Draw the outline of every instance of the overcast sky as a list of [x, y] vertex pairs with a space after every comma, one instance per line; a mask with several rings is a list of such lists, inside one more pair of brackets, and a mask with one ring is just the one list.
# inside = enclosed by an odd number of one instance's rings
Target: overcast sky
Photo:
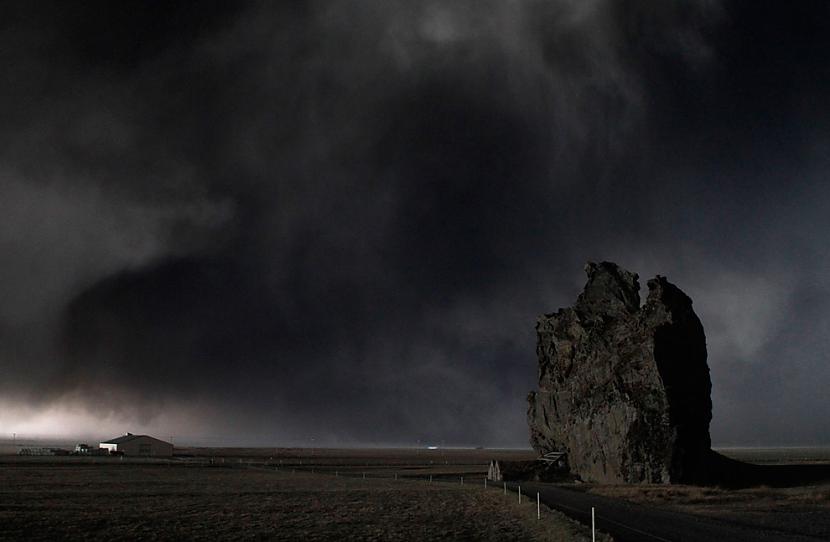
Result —
[[585, 261], [612, 260], [646, 278], [662, 273], [690, 295], [706, 330], [713, 384], [715, 445], [830, 444], [830, 243], [830, 4], [823, 2], [655, 2], [650, 0], [412, 1], [349, 2], [37, 2], [3, 2], [0, 24], [0, 310], [0, 433], [93, 435], [146, 431], [188, 442], [238, 444], [417, 444], [527, 446], [526, 393], [536, 387], [535, 319], [573, 301], [583, 285]]

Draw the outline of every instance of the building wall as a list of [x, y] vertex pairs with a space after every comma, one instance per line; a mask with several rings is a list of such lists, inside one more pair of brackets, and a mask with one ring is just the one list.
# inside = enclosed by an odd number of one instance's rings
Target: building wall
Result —
[[147, 436], [140, 436], [122, 443], [114, 444], [101, 444], [101, 448], [107, 448], [111, 451], [123, 452], [127, 456], [150, 456], [157, 457], [161, 456], [170, 457], [173, 453], [173, 445], [169, 443]]
[[153, 438], [144, 436], [146, 437], [139, 437], [118, 445], [118, 450], [123, 451], [125, 455], [132, 456], [172, 456], [173, 450], [173, 445]]

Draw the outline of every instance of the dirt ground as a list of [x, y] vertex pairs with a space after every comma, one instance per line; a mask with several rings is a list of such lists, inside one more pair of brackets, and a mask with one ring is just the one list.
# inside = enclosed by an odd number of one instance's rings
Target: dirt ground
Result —
[[209, 465], [181, 462], [81, 461], [71, 458], [33, 458], [29, 460], [18, 458], [0, 463], [0, 540], [108, 539], [179, 540], [461, 540], [590, 540], [590, 534], [585, 528], [554, 511], [543, 508], [543, 519], [537, 522], [535, 501], [519, 505], [514, 494], [503, 495], [497, 488], [484, 489], [483, 484], [439, 482], [430, 483], [421, 479], [385, 478], [324, 474], [298, 469], [258, 466], [232, 461]]

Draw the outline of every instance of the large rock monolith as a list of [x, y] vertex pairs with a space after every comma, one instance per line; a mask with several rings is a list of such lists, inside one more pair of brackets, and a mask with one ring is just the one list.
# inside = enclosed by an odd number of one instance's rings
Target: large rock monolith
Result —
[[553, 451], [565, 452], [571, 473], [586, 481], [609, 483], [694, 483], [704, 478], [710, 446], [711, 386], [703, 327], [692, 308], [692, 300], [662, 276], [649, 280], [647, 301], [640, 305], [638, 276], [610, 262], [586, 265], [588, 281], [574, 306], [540, 317], [537, 324], [539, 371], [539, 390], [529, 394], [528, 419], [533, 447], [542, 454]]

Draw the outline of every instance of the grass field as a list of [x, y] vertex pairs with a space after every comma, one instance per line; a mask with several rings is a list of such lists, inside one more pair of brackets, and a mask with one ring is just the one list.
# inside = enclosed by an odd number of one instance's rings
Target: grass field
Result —
[[[177, 448], [174, 460], [85, 457], [0, 457], [0, 540], [110, 539], [179, 540], [183, 539], [232, 540], [590, 540], [588, 529], [543, 506], [543, 521], [537, 521], [535, 503], [518, 504], [514, 492], [504, 496], [499, 489], [482, 487], [489, 459], [528, 460], [536, 455], [528, 450], [395, 449]], [[830, 484], [806, 485], [798, 487], [730, 489], [687, 486], [610, 486], [578, 484], [575, 489], [737, 522], [745, 521], [830, 540]], [[764, 465], [818, 465], [830, 463], [828, 448], [736, 448], [718, 450], [729, 457]]]
[[[772, 531], [779, 529], [808, 536], [830, 540], [830, 483], [823, 482], [811, 484], [779, 487], [756, 486], [742, 489], [677, 485], [670, 486], [662, 485], [581, 485], [578, 489], [597, 494], [689, 513], [714, 517], [732, 522], [753, 524], [763, 526]], [[760, 465], [775, 466], [801, 465], [809, 467], [830, 464], [830, 449], [823, 447], [787, 448], [724, 448], [716, 450], [732, 459]]]
[[774, 488], [764, 487], [744, 489], [727, 489], [678, 485], [672, 486], [601, 486], [597, 485], [580, 488], [592, 493], [689, 513], [717, 518], [730, 522], [761, 526], [771, 531], [779, 530], [830, 541], [830, 485], [821, 485], [786, 488]]
[[412, 540], [590, 540], [589, 531], [554, 511], [543, 509], [543, 519], [537, 522], [535, 502], [519, 505], [513, 492], [505, 497], [499, 489], [483, 489], [483, 483], [428, 482], [418, 479], [368, 477], [322, 474], [285, 466], [277, 472], [276, 467], [250, 466], [240, 460], [208, 465], [179, 462], [141, 462], [60, 458], [12, 458], [0, 463], [0, 540], [112, 539], [181, 540]]
[[743, 447], [717, 448], [716, 451], [735, 460], [763, 465], [768, 464], [774, 465], [779, 464], [830, 464], [830, 447]]

